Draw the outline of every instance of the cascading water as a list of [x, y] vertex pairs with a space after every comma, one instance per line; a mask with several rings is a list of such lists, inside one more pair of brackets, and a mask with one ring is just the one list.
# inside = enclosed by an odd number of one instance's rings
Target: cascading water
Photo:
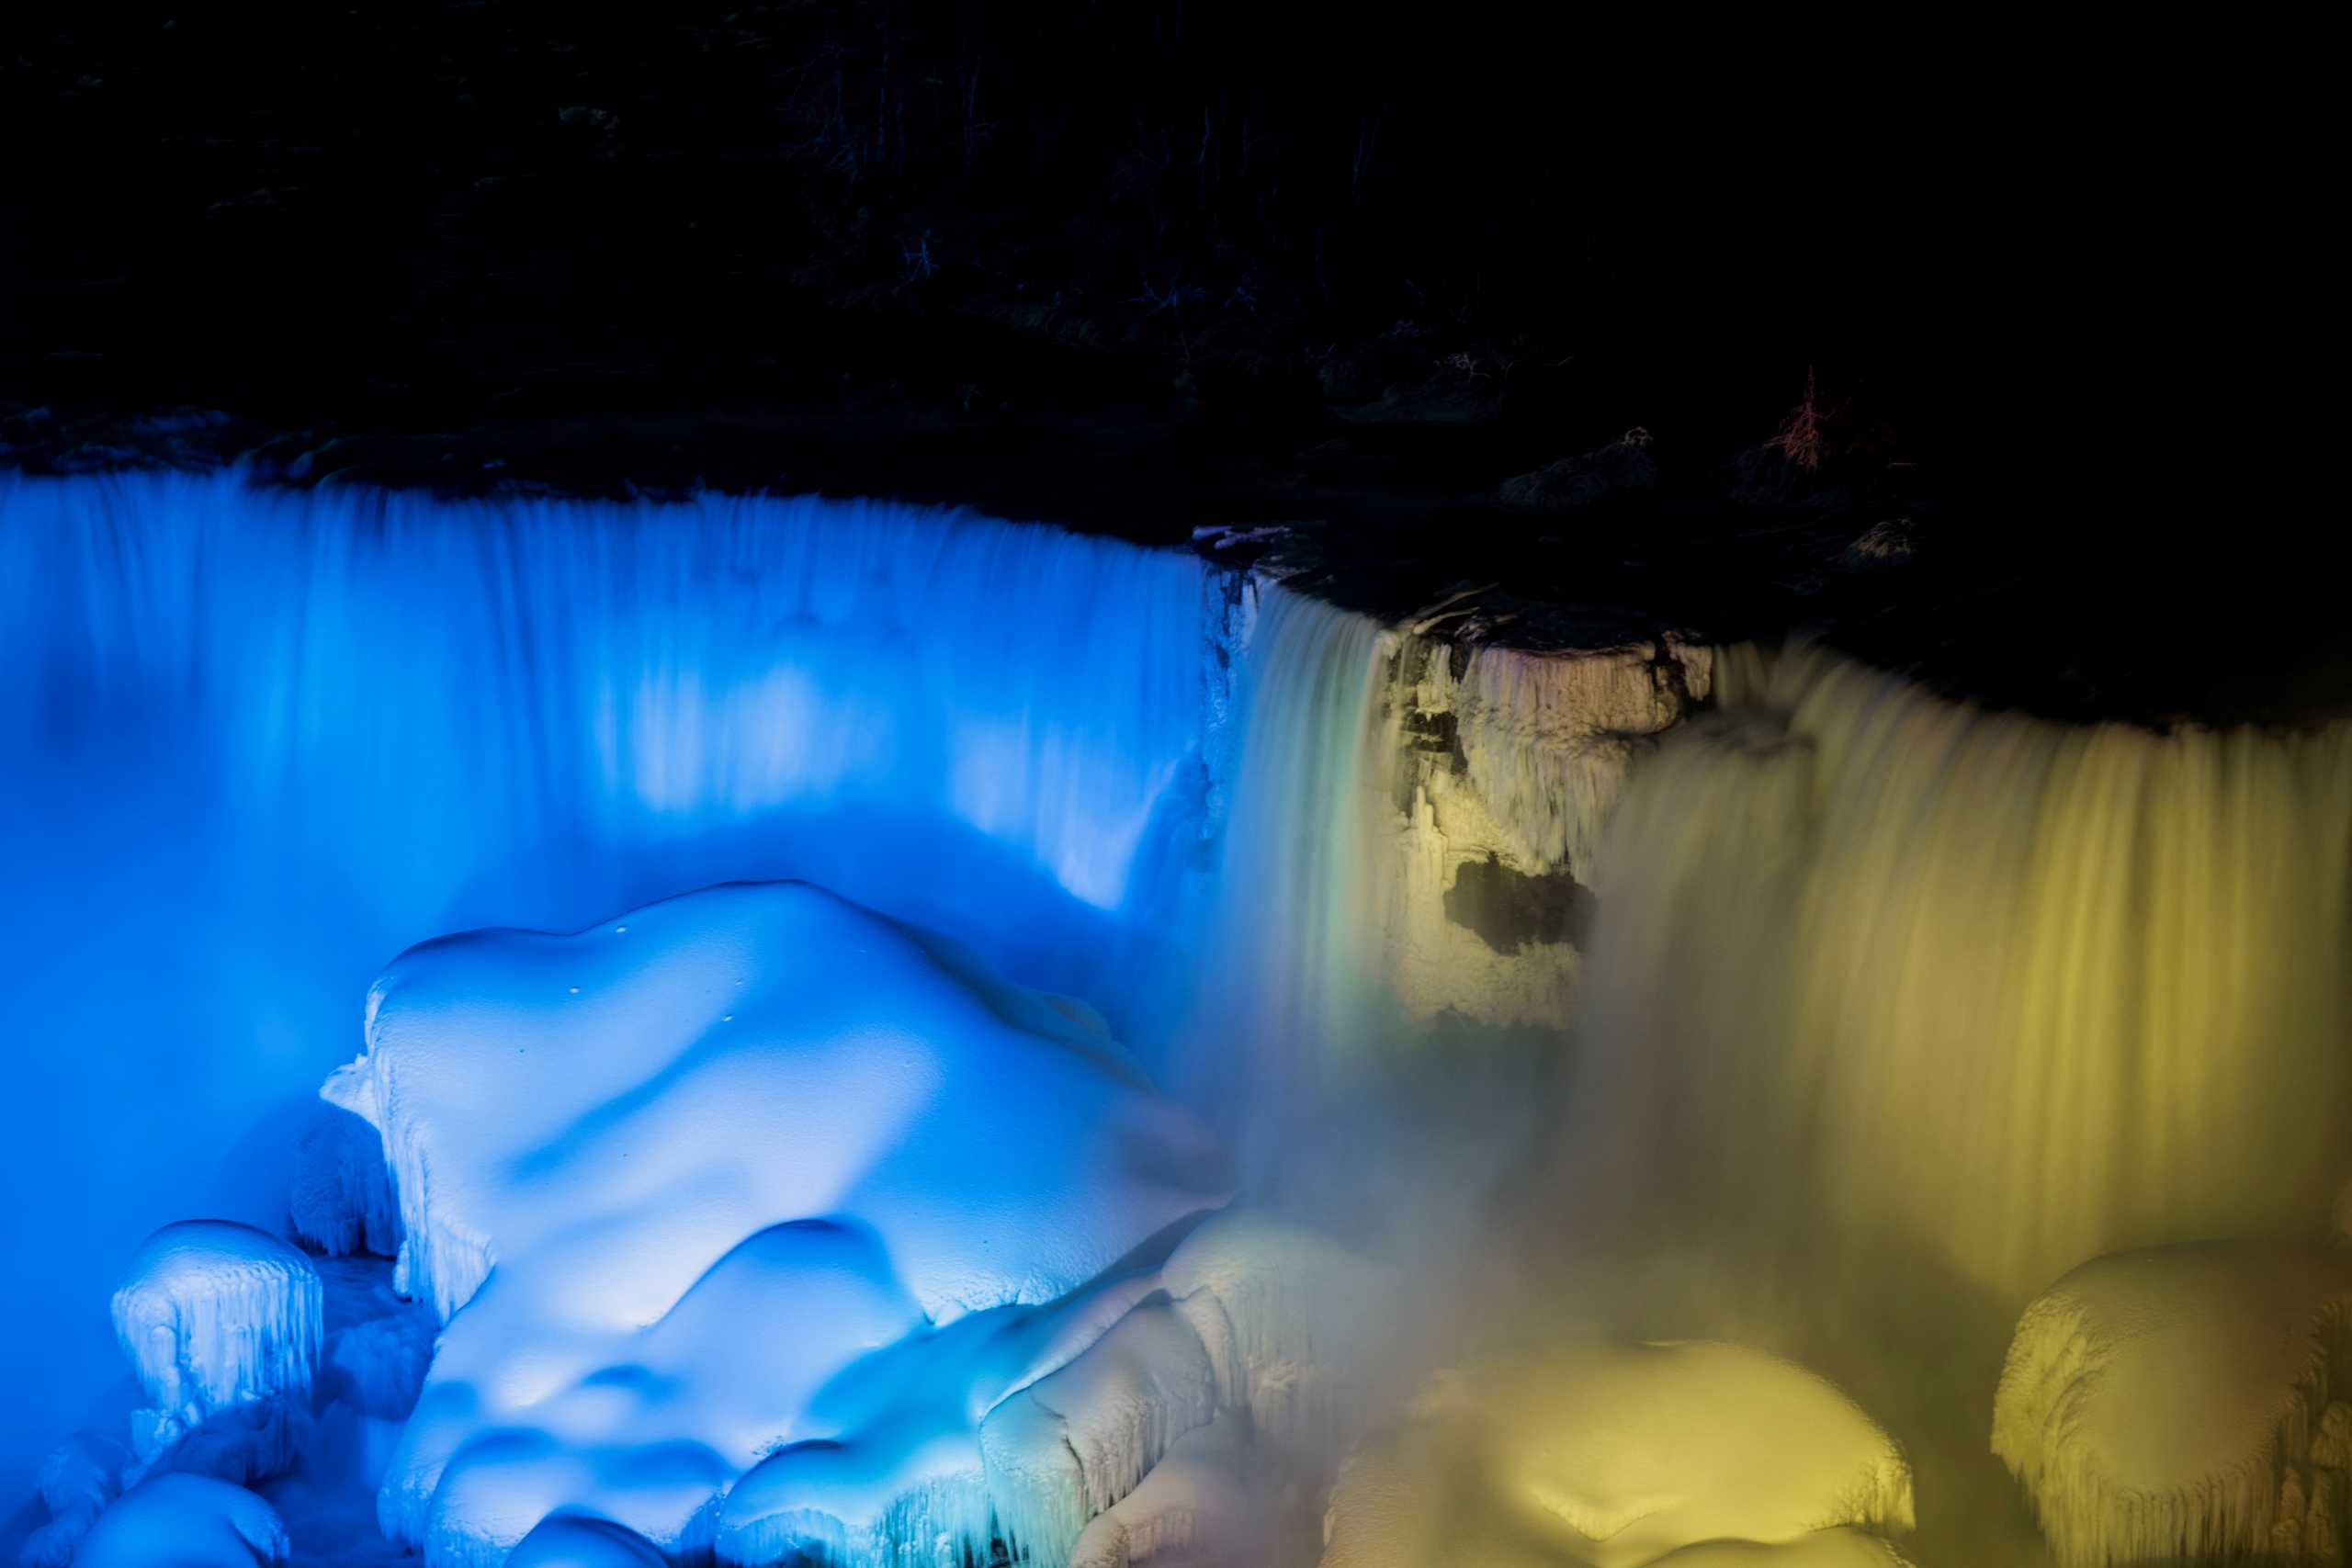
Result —
[[[17, 1495], [40, 1445], [87, 1418], [115, 1357], [99, 1303], [115, 1269], [158, 1224], [204, 1213], [278, 1228], [296, 1134], [326, 1069], [351, 1055], [368, 977], [417, 940], [489, 924], [571, 931], [615, 911], [725, 879], [803, 877], [959, 940], [1018, 981], [1083, 998], [1248, 1156], [1258, 1196], [1322, 1164], [1283, 1195], [1381, 1210], [1400, 1276], [1475, 1281], [1501, 1329], [1557, 1322], [1588, 1274], [1543, 1272], [1545, 1247], [1627, 1255], [1663, 1247], [1773, 1255], [1780, 1285], [1828, 1295], [1870, 1274], [1897, 1281], [1862, 1310], [1965, 1293], [1872, 1387], [1893, 1402], [1927, 1356], [1965, 1367], [2048, 1280], [2103, 1249], [2196, 1236], [2313, 1233], [2352, 1168], [2352, 726], [2298, 735], [2070, 728], [1968, 708], [1823, 653], [1692, 649], [1673, 637], [1549, 654], [1418, 637], [1197, 557], [898, 505], [709, 498], [679, 506], [446, 502], [372, 491], [254, 490], [234, 477], [0, 482], [0, 994], [13, 1037], [0, 1172], [18, 1193], [4, 1250], [29, 1263], [0, 1360], [15, 1405], [0, 1438], [0, 1484]], [[1482, 1100], [1459, 1056], [1347, 1099], [1340, 1070], [1452, 1018], [1570, 1033], [1554, 1100], [1505, 1052]], [[1666, 1268], [1623, 1278], [1644, 1333], [1733, 1332], [1666, 1306]], [[1497, 1222], [1526, 1224], [1525, 1294], [1498, 1290]], [[1478, 1209], [1518, 1139], [1546, 1147]], [[1780, 1344], [1837, 1358], [1818, 1322]], [[1459, 1290], [1431, 1312], [1468, 1337]]]
[[[14, 1414], [0, 1439], [0, 1472], [21, 1477], [42, 1444], [81, 1420], [115, 1363], [99, 1303], [116, 1267], [156, 1224], [198, 1213], [281, 1224], [289, 1151], [322, 1073], [352, 1052], [367, 981], [392, 953], [435, 934], [494, 924], [567, 931], [633, 905], [724, 879], [801, 876], [959, 939], [1023, 982], [1083, 997], [1160, 1066], [1209, 938], [1224, 1040], [1243, 1050], [1322, 1031], [1306, 1006], [1346, 965], [1330, 931], [1354, 853], [1328, 800], [1353, 787], [1331, 757], [1357, 747], [1374, 656], [1370, 623], [1277, 595], [1255, 635], [1217, 649], [1231, 580], [1192, 555], [889, 504], [710, 498], [673, 507], [539, 502], [454, 504], [372, 491], [255, 490], [233, 477], [0, 481], [0, 840], [8, 846], [0, 982], [12, 1038], [3, 1173], [11, 1190], [48, 1196], [11, 1206], [6, 1253], [40, 1263], [0, 1354]], [[1248, 889], [1227, 914], [1219, 885]]]
[[1973, 709], [1814, 649], [1770, 660], [1744, 649], [1718, 663], [1722, 713], [1673, 736], [1634, 780], [1612, 819], [1596, 880], [1601, 917], [1580, 1010], [1566, 1133], [1594, 1185], [1595, 1224], [1631, 1237], [1702, 1236], [1843, 1255], [1864, 1269], [1933, 1266], [2011, 1311], [2059, 1273], [2109, 1248], [2183, 1239], [2323, 1232], [2352, 1163], [2352, 726], [2303, 735], [2069, 727]]
[[1239, 727], [1230, 804], [1218, 845], [1219, 868], [1197, 922], [1206, 938], [1205, 963], [1189, 988], [1188, 1052], [1175, 1068], [1196, 1100], [1221, 1104], [1228, 1130], [1241, 1111], [1228, 1089], [1246, 1077], [1253, 1090], [1250, 1114], [1258, 1129], [1271, 1129], [1296, 1097], [1313, 1091], [1326, 1048], [1361, 1054], [1392, 1027], [1378, 980], [1374, 896], [1381, 863], [1374, 806], [1396, 740], [1379, 723], [1380, 681], [1393, 640], [1375, 622], [1273, 584], [1242, 584], [1229, 634], [1233, 662], [1233, 723]]

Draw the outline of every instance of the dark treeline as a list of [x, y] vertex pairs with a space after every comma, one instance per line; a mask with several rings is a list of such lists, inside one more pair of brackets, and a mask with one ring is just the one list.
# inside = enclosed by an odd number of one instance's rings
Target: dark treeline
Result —
[[2, 194], [11, 378], [315, 400], [330, 388], [392, 408], [488, 398], [641, 400], [716, 385], [721, 394], [805, 393], [817, 380], [1004, 382], [996, 337], [1148, 360], [1245, 387], [1252, 412], [1290, 398], [1373, 396], [1401, 375], [1439, 367], [1555, 404], [1573, 388], [1609, 387], [1593, 425], [1713, 417], [1767, 434], [1816, 361], [1839, 398], [1918, 394], [1968, 309], [1943, 286], [1979, 243], [1948, 208], [1984, 151], [1941, 106], [1802, 74], [1720, 85], [1593, 23], [1513, 6], [1432, 7], [1408, 17], [1272, 5], [696, 3], [631, 8], [366, 0], [356, 6], [28, 6], [1, 62], [23, 175]]

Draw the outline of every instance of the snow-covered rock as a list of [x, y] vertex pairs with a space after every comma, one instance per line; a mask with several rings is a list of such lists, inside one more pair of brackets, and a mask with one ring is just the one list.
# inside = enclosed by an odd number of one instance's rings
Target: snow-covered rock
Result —
[[2331, 1561], [2342, 1555], [2346, 1471], [2352, 1464], [2352, 1406], [2332, 1402], [2352, 1375], [2342, 1356], [2352, 1324], [2352, 1256], [2327, 1248], [2208, 1243], [2127, 1252], [2095, 1259], [2064, 1277], [2023, 1314], [2009, 1352], [1996, 1403], [1993, 1447], [2030, 1494], [2057, 1562], [2070, 1568], [2186, 1556], [2289, 1551]]
[[1596, 1341], [1452, 1369], [1435, 1378], [1396, 1432], [1356, 1454], [1343, 1470], [1327, 1515], [1325, 1568], [1419, 1568], [1458, 1550], [1462, 1561], [1536, 1563], [1556, 1560], [1603, 1568], [1645, 1568], [1670, 1554], [1708, 1541], [1837, 1551], [1810, 1538], [1842, 1526], [1882, 1534], [1912, 1529], [1911, 1475], [1900, 1448], [1845, 1395], [1815, 1375], [1758, 1350], [1709, 1342], [1623, 1344]]
[[816, 1535], [869, 1533], [893, 1551], [911, 1540], [989, 1539], [978, 1427], [995, 1403], [1077, 1357], [1150, 1287], [1148, 1243], [1224, 1197], [1221, 1157], [1192, 1121], [1153, 1094], [1124, 1051], [1081, 1017], [987, 975], [967, 955], [804, 884], [729, 885], [647, 908], [570, 938], [500, 931], [441, 940], [397, 960], [370, 993], [367, 1055], [330, 1080], [329, 1097], [377, 1124], [390, 1157], [403, 1224], [400, 1279], [447, 1319], [433, 1368], [379, 1499], [386, 1533], [422, 1545], [432, 1563], [495, 1562], [548, 1513], [575, 1507], [615, 1520], [670, 1552], [766, 1540], [794, 1509], [821, 1509]]
[[288, 1562], [290, 1553], [288, 1535], [275, 1508], [255, 1494], [215, 1478], [175, 1472], [153, 1476], [129, 1490], [99, 1517], [73, 1558], [76, 1568], [254, 1568]]
[[290, 1460], [285, 1416], [306, 1403], [320, 1354], [323, 1324], [320, 1277], [310, 1259], [288, 1245], [253, 1227], [228, 1221], [200, 1220], [167, 1224], [142, 1246], [111, 1300], [117, 1340], [136, 1369], [149, 1404], [133, 1415], [132, 1445], [141, 1461], [150, 1464], [211, 1422], [216, 1429], [194, 1439], [221, 1451], [203, 1463], [179, 1462], [176, 1469], [204, 1469], [242, 1482], [270, 1472]]

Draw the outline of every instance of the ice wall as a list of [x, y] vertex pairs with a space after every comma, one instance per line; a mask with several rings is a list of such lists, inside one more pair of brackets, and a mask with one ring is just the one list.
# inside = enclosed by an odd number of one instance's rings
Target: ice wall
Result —
[[1896, 678], [1802, 648], [1777, 660], [1724, 660], [1721, 715], [1668, 739], [1621, 800], [1594, 873], [1600, 910], [1561, 1143], [1596, 1178], [1593, 1224], [1625, 1238], [1740, 1235], [1834, 1250], [1860, 1278], [1895, 1269], [2011, 1311], [2075, 1263], [2122, 1247], [2202, 1237], [2324, 1234], [2332, 1199], [2352, 1167], [2352, 725], [2305, 734], [2067, 727], [1948, 703]]

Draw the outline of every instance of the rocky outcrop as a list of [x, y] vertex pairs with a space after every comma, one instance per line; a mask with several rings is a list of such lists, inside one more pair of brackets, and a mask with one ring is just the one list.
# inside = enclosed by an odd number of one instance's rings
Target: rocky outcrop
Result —
[[1532, 650], [1484, 640], [1478, 621], [1442, 635], [1441, 610], [1419, 622], [1399, 648], [1385, 702], [1396, 745], [1393, 791], [1390, 882], [1381, 916], [1388, 974], [1408, 1011], [1427, 1020], [1450, 1011], [1486, 1024], [1556, 1025], [1577, 980], [1580, 942], [1597, 910], [1589, 886], [1600, 827], [1634, 758], [1707, 698], [1713, 651], [1665, 631], [1650, 641], [1595, 637], [1590, 645]]

